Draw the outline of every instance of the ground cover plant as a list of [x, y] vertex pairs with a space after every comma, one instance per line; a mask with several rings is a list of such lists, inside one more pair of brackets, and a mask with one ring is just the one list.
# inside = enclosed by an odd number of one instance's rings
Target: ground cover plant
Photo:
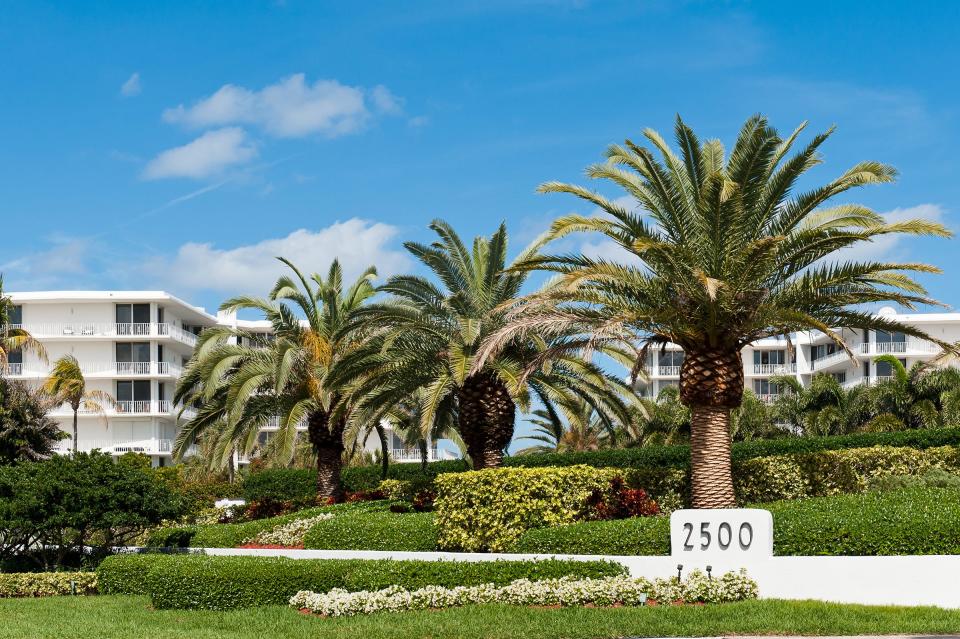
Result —
[[944, 635], [960, 633], [960, 611], [927, 607], [866, 606], [797, 601], [755, 600], [710, 606], [673, 606], [606, 608], [571, 607], [550, 609], [495, 604], [391, 615], [388, 625], [379, 614], [323, 619], [298, 613], [286, 605], [219, 611], [153, 610], [146, 597], [122, 596], [0, 599], [0, 639], [61, 639], [82, 633], [102, 639], [260, 639], [267, 628], [271, 637], [282, 639], [339, 639], [358, 636], [367, 639], [563, 639], [595, 639], [599, 637], [655, 636], [789, 635]]
[[291, 597], [290, 605], [297, 609], [329, 617], [349, 616], [382, 612], [404, 612], [416, 610], [432, 610], [469, 605], [500, 603], [528, 606], [635, 606], [660, 603], [673, 604], [707, 603], [716, 604], [757, 598], [757, 585], [744, 571], [726, 573], [713, 578], [700, 571], [694, 571], [681, 581], [675, 578], [648, 579], [631, 577], [626, 575], [593, 579], [564, 578], [536, 581], [521, 579], [499, 587], [492, 584], [448, 588], [433, 586], [412, 590], [395, 586], [377, 591], [350, 592], [342, 589], [321, 593], [302, 591]]
[[569, 576], [595, 578], [625, 574], [625, 568], [618, 564], [598, 561], [586, 562], [553, 560], [535, 561], [460, 562], [372, 560], [318, 560], [239, 556], [168, 555], [135, 554], [109, 557], [96, 570], [102, 592], [112, 594], [149, 594], [153, 605], [159, 608], [193, 608], [215, 610], [249, 606], [286, 604], [293, 595], [302, 590], [325, 592], [338, 588], [350, 591], [377, 590], [393, 586], [416, 589], [428, 586], [450, 587], [491, 583], [504, 585], [521, 578], [539, 580]]

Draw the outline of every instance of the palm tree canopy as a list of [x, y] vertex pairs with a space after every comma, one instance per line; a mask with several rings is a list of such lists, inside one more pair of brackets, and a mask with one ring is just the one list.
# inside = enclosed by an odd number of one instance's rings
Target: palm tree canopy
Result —
[[42, 388], [44, 392], [56, 400], [70, 405], [75, 411], [82, 407], [92, 410], [102, 412], [104, 403], [113, 404], [114, 400], [109, 394], [98, 390], [88, 391], [80, 363], [73, 355], [64, 355], [57, 360]]
[[0, 366], [4, 365], [8, 360], [9, 353], [17, 351], [27, 351], [32, 352], [39, 356], [42, 360], [46, 361], [46, 353], [41, 343], [32, 337], [29, 332], [18, 325], [14, 325], [11, 320], [14, 306], [12, 299], [4, 293], [4, 282], [2, 274], [0, 274]]

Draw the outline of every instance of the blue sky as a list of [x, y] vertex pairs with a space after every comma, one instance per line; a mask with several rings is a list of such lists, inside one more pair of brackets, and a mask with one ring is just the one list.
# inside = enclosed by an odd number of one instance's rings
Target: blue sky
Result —
[[[731, 140], [746, 116], [761, 111], [782, 131], [809, 119], [811, 131], [838, 126], [812, 179], [825, 181], [862, 158], [886, 161], [902, 172], [897, 184], [857, 192], [851, 199], [903, 217], [905, 209], [935, 217], [956, 230], [960, 198], [957, 152], [960, 3], [871, 3], [521, 2], [330, 3], [289, 1], [260, 3], [8, 2], [0, 26], [0, 84], [0, 214], [9, 233], [0, 257], [7, 289], [162, 288], [211, 310], [233, 292], [262, 292], [279, 271], [270, 258], [280, 252], [315, 270], [338, 254], [354, 272], [372, 262], [388, 275], [411, 267], [400, 242], [428, 238], [427, 223], [437, 216], [451, 221], [466, 236], [489, 232], [506, 219], [517, 250], [560, 214], [587, 208], [568, 198], [534, 194], [535, 185], [547, 180], [585, 181], [581, 171], [609, 145], [653, 127], [669, 135], [678, 112], [703, 136]], [[934, 262], [947, 274], [926, 279], [933, 293], [952, 306], [960, 304], [956, 240], [895, 241], [871, 247], [871, 254]], [[601, 250], [585, 237], [580, 246]]]

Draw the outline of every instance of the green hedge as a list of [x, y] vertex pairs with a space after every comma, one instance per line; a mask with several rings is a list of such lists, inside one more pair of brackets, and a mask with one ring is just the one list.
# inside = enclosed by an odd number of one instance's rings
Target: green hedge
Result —
[[607, 490], [611, 479], [622, 474], [616, 469], [603, 469], [586, 466], [574, 466], [561, 468], [502, 468], [438, 476], [435, 483], [437, 494], [435, 505], [438, 547], [449, 550], [504, 552], [528, 528], [557, 525], [574, 522], [586, 513], [588, 496], [594, 489]]
[[96, 570], [98, 589], [101, 594], [140, 595], [149, 595], [147, 578], [149, 570], [157, 566], [162, 562], [186, 556], [178, 554], [152, 553], [120, 554], [107, 557], [100, 563]]
[[403, 551], [435, 551], [437, 544], [437, 536], [432, 513], [418, 513], [398, 514], [390, 512], [354, 512], [336, 516], [332, 519], [320, 522], [312, 527], [305, 536], [304, 547], [308, 549], [349, 549]]
[[21, 597], [41, 597], [67, 595], [84, 595], [97, 594], [97, 578], [95, 572], [51, 572], [49, 573], [0, 573], [0, 598]]
[[[892, 555], [960, 554], [960, 490], [941, 488], [919, 488], [893, 492], [873, 492], [856, 495], [840, 495], [760, 505], [772, 512], [774, 521], [775, 555]], [[512, 547], [515, 552], [591, 554], [669, 554], [669, 522], [667, 516], [613, 521], [587, 522], [558, 527], [529, 530]]]
[[[624, 574], [624, 567], [610, 562], [546, 561], [441, 562], [437, 561], [349, 560], [308, 560], [256, 557], [219, 557], [196, 555], [122, 555], [111, 557], [102, 562], [97, 574], [102, 583], [109, 584], [109, 592], [118, 593], [126, 586], [129, 594], [142, 594], [146, 589], [155, 608], [180, 608], [222, 610], [241, 607], [268, 605], [286, 605], [291, 596], [301, 590], [328, 591], [334, 588], [342, 588], [350, 591], [377, 590], [396, 584], [412, 591], [432, 584], [448, 587], [489, 583], [504, 585], [521, 578], [537, 580], [571, 576], [592, 578]], [[146, 575], [145, 581], [130, 580], [126, 575], [137, 574]]]
[[280, 501], [297, 501], [314, 497], [317, 493], [316, 485], [318, 473], [314, 470], [302, 469], [265, 469], [248, 475], [243, 482], [243, 497], [249, 501], [275, 500]]

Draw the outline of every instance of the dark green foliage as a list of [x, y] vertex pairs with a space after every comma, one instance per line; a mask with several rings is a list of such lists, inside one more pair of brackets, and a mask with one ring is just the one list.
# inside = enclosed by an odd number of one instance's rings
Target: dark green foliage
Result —
[[432, 513], [412, 513], [402, 514], [382, 512], [361, 512], [339, 515], [332, 519], [318, 523], [310, 529], [305, 538], [304, 545], [306, 549], [346, 549], [412, 551], [436, 551], [437, 536]]
[[30, 390], [23, 384], [0, 377], [0, 465], [6, 465], [24, 461], [36, 461], [48, 458], [53, 454], [53, 448], [58, 441], [68, 436], [60, 429], [57, 422], [46, 415], [47, 408], [43, 399], [38, 393]]
[[66, 557], [87, 547], [94, 547], [94, 556], [104, 553], [111, 546], [124, 544], [150, 526], [180, 515], [184, 500], [169, 488], [151, 469], [130, 463], [115, 463], [109, 454], [95, 453], [77, 453], [74, 457], [56, 456], [47, 461], [26, 463], [0, 468], [0, 558], [16, 554], [35, 556], [38, 564], [46, 569], [62, 565]]
[[316, 498], [316, 470], [284, 468], [262, 470], [249, 474], [243, 481], [243, 497], [249, 501], [293, 501]]
[[182, 608], [218, 610], [263, 605], [285, 605], [293, 594], [303, 589], [325, 592], [337, 587], [352, 591], [381, 589], [391, 585], [399, 585], [412, 590], [429, 585], [453, 586], [492, 583], [503, 585], [520, 578], [545, 579], [570, 575], [580, 577], [598, 577], [622, 574], [626, 571], [621, 565], [607, 562], [543, 561], [444, 562], [432, 561], [356, 560], [313, 560], [254, 557], [219, 557], [196, 555], [126, 555], [107, 558], [97, 571], [105, 592], [135, 594], [147, 592], [156, 608]]
[[[761, 506], [773, 512], [775, 535], [775, 555], [914, 555], [960, 553], [960, 490], [944, 488], [914, 488], [896, 492], [877, 492], [854, 495], [841, 495], [780, 502]], [[578, 523], [566, 526], [527, 531], [512, 550], [520, 552], [595, 554], [669, 554], [669, 523], [667, 517]]]
[[895, 492], [876, 492], [783, 502], [765, 505], [773, 514], [775, 533], [775, 555], [901, 555], [960, 554], [960, 490], [941, 488], [914, 488]]
[[563, 526], [533, 529], [526, 532], [512, 548], [512, 552], [539, 553], [634, 555], [667, 555], [670, 550], [668, 517], [641, 517], [632, 519], [581, 522]]

